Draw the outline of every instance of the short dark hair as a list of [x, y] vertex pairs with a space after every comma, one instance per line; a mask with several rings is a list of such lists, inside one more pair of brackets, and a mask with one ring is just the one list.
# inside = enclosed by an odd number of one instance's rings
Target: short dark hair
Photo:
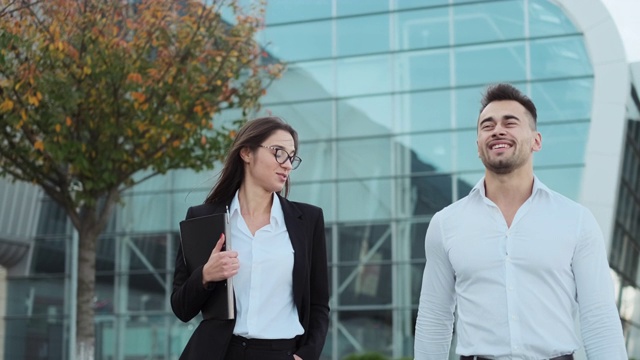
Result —
[[537, 124], [537, 110], [532, 100], [512, 85], [507, 83], [497, 83], [499, 84], [494, 84], [487, 87], [481, 101], [481, 106], [480, 113], [492, 102], [497, 101], [504, 101], [511, 100], [520, 103], [530, 114], [533, 120], [533, 127], [535, 128]]

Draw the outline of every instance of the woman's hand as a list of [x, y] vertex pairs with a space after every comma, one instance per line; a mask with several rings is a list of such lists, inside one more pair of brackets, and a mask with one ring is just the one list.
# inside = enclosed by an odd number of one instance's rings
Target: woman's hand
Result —
[[239, 267], [238, 253], [235, 251], [220, 251], [225, 242], [225, 237], [222, 233], [207, 262], [203, 267], [202, 273], [203, 277], [203, 285], [209, 282], [215, 282], [224, 280], [237, 274]]

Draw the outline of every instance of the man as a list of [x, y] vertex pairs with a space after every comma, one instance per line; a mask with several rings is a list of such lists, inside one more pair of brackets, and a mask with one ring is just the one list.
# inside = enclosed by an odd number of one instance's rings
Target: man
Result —
[[415, 360], [448, 360], [455, 313], [457, 305], [457, 352], [461, 360], [480, 359], [569, 360], [581, 345], [575, 330], [575, 316], [579, 316], [583, 343], [589, 360], [627, 360], [621, 325], [614, 299], [614, 292], [602, 234], [592, 214], [584, 207], [547, 188], [533, 173], [533, 153], [541, 149], [542, 138], [536, 127], [536, 108], [532, 101], [509, 84], [498, 84], [488, 88], [484, 96], [477, 126], [478, 153], [485, 167], [485, 176], [471, 191], [469, 195], [435, 214], [427, 231], [425, 245], [427, 259], [421, 292], [415, 338]]

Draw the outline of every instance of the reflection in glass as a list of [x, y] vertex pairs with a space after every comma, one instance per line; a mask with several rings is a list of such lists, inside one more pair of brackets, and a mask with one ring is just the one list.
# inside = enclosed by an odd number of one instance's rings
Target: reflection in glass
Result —
[[349, 354], [356, 353], [360, 353], [362, 348], [368, 351], [378, 352], [388, 356], [392, 354], [390, 352], [392, 344], [392, 312], [389, 310], [370, 310], [348, 311], [340, 311], [338, 316], [341, 326], [339, 329], [341, 333], [338, 337], [339, 360]]
[[559, 124], [547, 125], [539, 125], [538, 130], [542, 135], [542, 150], [534, 154], [534, 165], [539, 167], [565, 165], [584, 165], [586, 144], [589, 130], [589, 122], [582, 122], [580, 123]]
[[387, 135], [391, 133], [393, 126], [392, 107], [391, 102], [394, 98], [387, 95], [385, 96], [375, 96], [352, 98], [338, 101], [337, 106], [338, 121], [337, 124], [337, 133], [338, 137], [366, 136], [373, 135]]
[[337, 216], [334, 212], [335, 207], [334, 203], [335, 183], [331, 182], [322, 182], [316, 181], [312, 183], [298, 183], [296, 179], [292, 179], [292, 185], [289, 199], [296, 201], [306, 202], [322, 208], [324, 214], [325, 222], [337, 221]]
[[509, 1], [505, 2], [485, 2], [474, 4], [453, 7], [454, 14], [455, 42], [456, 45], [487, 42], [496, 42], [514, 39], [520, 39], [524, 37], [524, 14], [521, 1]]
[[396, 39], [397, 49], [402, 50], [419, 49], [441, 47], [449, 45], [449, 9], [443, 7], [434, 9], [405, 12], [399, 12], [397, 16]]
[[373, 56], [344, 59], [337, 61], [337, 68], [338, 96], [352, 96], [368, 94], [386, 93], [392, 90], [391, 55], [382, 55], [380, 56]]
[[296, 61], [326, 58], [331, 57], [332, 53], [332, 20], [321, 21], [268, 27], [260, 34], [260, 42], [264, 49], [277, 58], [291, 62]]
[[484, 85], [496, 82], [514, 82], [526, 80], [525, 45], [519, 42], [514, 43], [496, 43], [479, 46], [456, 48], [455, 52], [456, 70], [455, 75], [457, 85]]
[[420, 132], [424, 131], [450, 129], [453, 125], [451, 122], [451, 91], [446, 90], [442, 91], [435, 91], [413, 92], [402, 95], [398, 97], [399, 105], [397, 106], [399, 114], [397, 127], [398, 131], [403, 133], [410, 132]]
[[271, 104], [296, 102], [314, 100], [326, 100], [335, 94], [334, 71], [334, 62], [330, 60], [323, 61], [298, 63], [289, 65], [286, 72], [286, 76], [275, 82], [268, 88], [267, 93], [262, 99], [262, 103], [267, 107]]
[[314, 19], [331, 17], [332, 0], [295, 1], [289, 0], [269, 0], [265, 18], [267, 25], [278, 23], [309, 20]]
[[280, 117], [292, 126], [297, 131], [301, 141], [324, 139], [331, 137], [332, 125], [333, 101], [314, 101], [308, 102], [267, 105], [264, 106], [259, 116], [275, 116]]
[[368, 221], [388, 219], [391, 215], [391, 181], [387, 179], [362, 179], [364, 180], [342, 181], [338, 182], [338, 218], [342, 221]]
[[529, 6], [528, 12], [529, 22], [529, 31], [531, 37], [553, 36], [553, 35], [572, 34], [577, 32], [577, 30], [570, 19], [569, 20], [560, 7], [548, 0], [528, 0]]
[[579, 201], [580, 191], [582, 180], [582, 176], [584, 168], [583, 164], [563, 166], [562, 168], [553, 167], [548, 169], [542, 168], [535, 168], [534, 171], [537, 177], [547, 186], [557, 192], [575, 201]]
[[534, 40], [531, 41], [531, 76], [536, 79], [541, 79], [563, 77], [592, 76], [593, 72], [582, 36], [575, 36], [567, 38], [561, 38]]
[[337, 31], [336, 35], [337, 43], [337, 56], [347, 56], [376, 53], [389, 51], [389, 13], [382, 15], [378, 15], [340, 19], [336, 22]]
[[397, 61], [397, 88], [402, 91], [420, 90], [447, 87], [450, 85], [450, 51], [446, 49], [434, 50], [400, 54], [396, 57]]
[[339, 141], [337, 145], [337, 152], [338, 178], [342, 179], [349, 178], [376, 177], [390, 176], [393, 164], [391, 162], [391, 138], [364, 138], [366, 139], [348, 140]]
[[589, 119], [591, 114], [593, 87], [593, 78], [585, 79], [573, 79], [545, 82], [540, 82], [532, 83], [531, 88], [531, 97], [534, 101], [536, 105], [538, 116], [538, 124], [555, 121]]
[[296, 187], [299, 182], [308, 181], [319, 181], [332, 179], [336, 175], [333, 173], [332, 160], [332, 144], [327, 142], [311, 142], [309, 143], [303, 143], [299, 145], [299, 154], [304, 157], [305, 160], [295, 172], [290, 174], [290, 178]]

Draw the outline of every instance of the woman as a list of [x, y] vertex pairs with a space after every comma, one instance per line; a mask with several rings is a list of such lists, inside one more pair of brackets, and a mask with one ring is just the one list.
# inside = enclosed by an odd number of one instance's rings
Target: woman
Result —
[[280, 359], [313, 360], [319, 359], [325, 340], [328, 327], [329, 299], [324, 221], [322, 210], [312, 205], [288, 201], [289, 175], [300, 163], [297, 132], [278, 117], [264, 117], [247, 122], [238, 133], [225, 162], [219, 179], [203, 205], [191, 207], [187, 213], [187, 219], [224, 212], [228, 206], [230, 217], [230, 232], [233, 243], [232, 251], [221, 251], [225, 240], [222, 235], [206, 263], [189, 274], [180, 248], [177, 255], [171, 303], [173, 311], [180, 320], [187, 322], [197, 315], [210, 297], [225, 296], [224, 285], [227, 278], [233, 277], [236, 313], [234, 320], [206, 319], [202, 321], [191, 337], [179, 359], [260, 360]]

